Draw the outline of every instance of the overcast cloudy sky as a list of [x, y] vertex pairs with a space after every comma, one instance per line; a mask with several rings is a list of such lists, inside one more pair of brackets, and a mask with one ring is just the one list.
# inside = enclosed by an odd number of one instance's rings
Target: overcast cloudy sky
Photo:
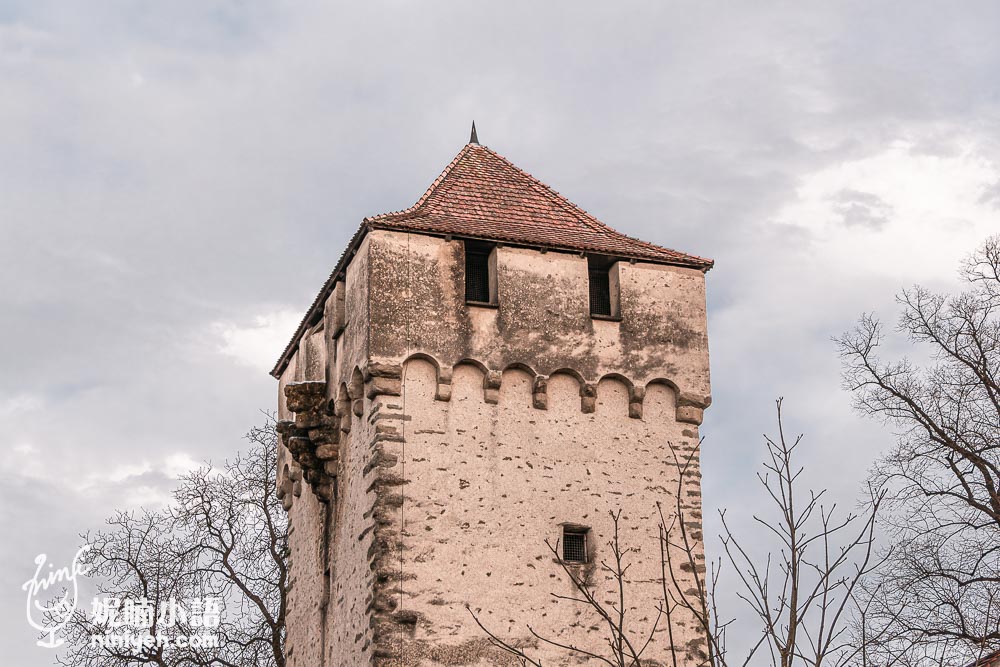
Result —
[[851, 412], [831, 339], [867, 310], [894, 319], [893, 294], [913, 282], [955, 290], [958, 261], [987, 236], [1000, 230], [1000, 96], [1000, 5], [992, 2], [681, 3], [479, 2], [328, 2], [249, 0], [98, 1], [0, 0], [0, 494], [0, 632], [7, 665], [50, 665], [25, 623], [20, 587], [40, 551], [66, 562], [76, 549], [77, 533], [97, 525], [113, 508], [161, 502], [179, 474], [206, 458], [220, 460], [241, 445], [241, 434], [275, 403], [276, 383], [266, 373], [363, 216], [410, 205], [463, 145], [474, 117], [482, 141], [624, 233], [718, 260], [708, 277], [714, 402], [705, 421], [705, 505], [755, 508], [762, 503], [750, 471], [773, 419], [772, 400], [784, 394], [792, 429], [808, 431], [806, 456], [814, 477], [850, 505], [872, 459], [893, 436]]

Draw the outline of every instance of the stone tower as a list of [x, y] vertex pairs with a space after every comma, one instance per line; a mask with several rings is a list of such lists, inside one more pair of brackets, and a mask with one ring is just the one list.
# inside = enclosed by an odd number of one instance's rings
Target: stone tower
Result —
[[[674, 454], [694, 451], [703, 412], [710, 400], [704, 277], [713, 262], [637, 240], [613, 230], [475, 139], [463, 149], [410, 209], [364, 219], [272, 372], [279, 382], [278, 494], [289, 513], [291, 556], [286, 648], [290, 667], [397, 665], [515, 665], [493, 647], [472, 620], [470, 609], [499, 637], [528, 644], [545, 665], [587, 664], [532, 641], [525, 623], [547, 637], [595, 650], [606, 649], [606, 636], [592, 611], [552, 597], [573, 592], [559, 560], [584, 576], [598, 596], [612, 584], [597, 565], [608, 556], [612, 511], [621, 510], [622, 543], [632, 548], [627, 605], [636, 628], [651, 627], [661, 594], [656, 501], [673, 508], [679, 474]], [[690, 618], [675, 618], [670, 632], [662, 620], [645, 657], [650, 665], [669, 664], [670, 637], [685, 659], [700, 649]], [[700, 540], [700, 475], [696, 469], [683, 482], [683, 503]]]

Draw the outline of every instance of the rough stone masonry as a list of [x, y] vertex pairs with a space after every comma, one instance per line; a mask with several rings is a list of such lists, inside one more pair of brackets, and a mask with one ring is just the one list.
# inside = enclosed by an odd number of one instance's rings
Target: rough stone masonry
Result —
[[[632, 549], [627, 604], [637, 627], [650, 627], [662, 595], [656, 502], [673, 508], [679, 480], [675, 454], [683, 459], [697, 445], [703, 410], [711, 403], [704, 278], [713, 262], [620, 235], [484, 145], [469, 143], [411, 209], [365, 219], [274, 369], [279, 385], [278, 493], [289, 513], [291, 554], [286, 653], [290, 667], [396, 665], [512, 665], [517, 663], [491, 645], [472, 619], [467, 605], [492, 631], [552, 665], [587, 664], [532, 639], [525, 624], [558, 641], [601, 651], [607, 636], [591, 610], [552, 597], [574, 593], [557, 557], [547, 548], [572, 532], [579, 548], [571, 563], [600, 597], [614, 585], [597, 564], [608, 555], [612, 511], [621, 510], [622, 542]], [[703, 647], [689, 617], [679, 617], [669, 631], [661, 622], [643, 664], [670, 665], [670, 642], [691, 665]], [[683, 501], [702, 563], [700, 473], [696, 465], [682, 481]]]

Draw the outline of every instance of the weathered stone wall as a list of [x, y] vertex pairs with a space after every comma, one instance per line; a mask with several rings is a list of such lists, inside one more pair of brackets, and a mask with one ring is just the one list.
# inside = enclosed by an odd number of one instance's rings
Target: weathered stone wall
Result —
[[[286, 649], [289, 667], [370, 664], [373, 651], [369, 623], [372, 576], [370, 568], [370, 496], [362, 472], [369, 459], [370, 433], [363, 417], [355, 413], [364, 409], [362, 368], [367, 367], [368, 349], [369, 276], [368, 245], [365, 241], [350, 264], [344, 280], [338, 283], [324, 310], [324, 316], [299, 343], [296, 352], [279, 380], [278, 420], [283, 443], [279, 448], [279, 493], [289, 512], [291, 563]], [[295, 411], [293, 395], [314, 393], [309, 418]]]
[[364, 468], [371, 459], [369, 448], [371, 428], [365, 419], [356, 415], [353, 408], [350, 412], [351, 425], [349, 432], [344, 434], [341, 441], [341, 454], [334, 524], [330, 549], [332, 556], [330, 563], [330, 611], [326, 617], [328, 644], [326, 665], [370, 664], [373, 648], [369, 620], [371, 609], [373, 575], [370, 565], [374, 540], [371, 510], [373, 494]]
[[[418, 359], [406, 364], [404, 380], [405, 422], [405, 481], [402, 501], [402, 608], [407, 611], [413, 628], [398, 630], [404, 659], [387, 664], [419, 665], [506, 664], [489, 648], [481, 631], [472, 621], [467, 605], [497, 634], [515, 642], [533, 643], [524, 624], [557, 641], [598, 648], [606, 637], [600, 619], [591, 609], [554, 599], [551, 594], [574, 595], [573, 587], [544, 541], [559, 541], [563, 523], [589, 526], [594, 562], [610, 558], [611, 512], [621, 510], [622, 547], [637, 549], [629, 558], [627, 598], [629, 624], [636, 636], [651, 630], [661, 597], [656, 501], [663, 503], [668, 520], [673, 511], [678, 475], [674, 454], [682, 460], [697, 442], [697, 427], [675, 421], [675, 392], [663, 384], [652, 385], [646, 393], [642, 420], [629, 417], [628, 386], [611, 378], [599, 383], [594, 413], [582, 412], [578, 379], [565, 373], [549, 377], [547, 409], [533, 408], [532, 376], [515, 368], [503, 373], [496, 404], [485, 401], [482, 369], [467, 363], [454, 368], [450, 401], [437, 400], [437, 370], [430, 362]], [[684, 665], [697, 637], [688, 618], [678, 616], [674, 623], [674, 641]], [[670, 663], [666, 621], [661, 620], [655, 639], [644, 656], [654, 664]], [[583, 567], [602, 600], [609, 600], [615, 582], [596, 566]], [[700, 522], [699, 476], [696, 466], [684, 494], [693, 519]], [[562, 652], [539, 646], [531, 653], [546, 665], [578, 664]]]
[[[556, 639], [603, 643], [586, 611], [552, 600], [550, 593], [569, 593], [569, 583], [543, 542], [558, 540], [563, 522], [590, 526], [597, 561], [607, 555], [611, 510], [622, 509], [623, 544], [638, 549], [630, 574], [629, 604], [638, 628], [652, 625], [660, 588], [656, 500], [671, 510], [678, 477], [674, 454], [683, 458], [697, 442], [697, 425], [710, 400], [703, 273], [689, 269], [622, 262], [616, 268], [621, 288], [621, 322], [590, 318], [586, 259], [577, 255], [504, 247], [498, 248], [499, 308], [469, 307], [464, 303], [463, 244], [432, 237], [375, 231], [368, 235], [324, 306], [323, 316], [300, 342], [279, 383], [279, 415], [284, 445], [279, 452], [279, 493], [290, 512], [292, 568], [288, 629], [289, 665], [513, 664], [490, 648], [464, 606], [468, 603], [497, 634], [525, 639], [524, 621]], [[693, 529], [700, 539], [700, 474], [695, 466], [683, 492]], [[688, 618], [674, 622], [674, 644], [684, 652], [697, 649]], [[669, 643], [663, 623], [646, 657], [665, 663]], [[599, 590], [610, 584], [593, 566], [588, 575]], [[575, 664], [542, 650], [545, 664]]]
[[621, 322], [594, 319], [590, 317], [587, 259], [575, 254], [507, 247], [497, 249], [498, 308], [466, 306], [464, 295], [464, 247], [462, 241], [376, 230], [370, 234], [371, 298], [373, 304], [370, 340], [372, 358], [398, 361], [409, 353], [424, 352], [449, 364], [464, 358], [479, 360], [493, 370], [520, 363], [545, 376], [563, 368], [572, 369], [591, 383], [608, 374], [620, 373], [642, 386], [653, 380], [664, 380], [678, 388], [681, 402], [703, 410], [710, 400], [704, 273], [695, 269], [640, 263], [619, 262], [618, 268], [621, 296]]
[[322, 648], [321, 622], [325, 591], [324, 584], [324, 571], [323, 522], [325, 507], [312, 492], [306, 491], [296, 498], [289, 512], [290, 532], [289, 538], [291, 567], [289, 580], [290, 592], [288, 600], [286, 648], [289, 667], [301, 667], [320, 664]]

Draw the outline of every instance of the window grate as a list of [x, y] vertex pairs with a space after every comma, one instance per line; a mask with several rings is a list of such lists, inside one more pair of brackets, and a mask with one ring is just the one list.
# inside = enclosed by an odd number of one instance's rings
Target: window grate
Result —
[[587, 563], [587, 558], [586, 537], [587, 533], [585, 530], [564, 528], [563, 535], [563, 561], [570, 563]]
[[590, 300], [590, 309], [591, 315], [608, 316], [612, 315], [609, 274], [607, 270], [597, 269], [592, 268], [589, 272]]
[[489, 252], [471, 249], [466, 247], [466, 301], [490, 303], [489, 265]]

